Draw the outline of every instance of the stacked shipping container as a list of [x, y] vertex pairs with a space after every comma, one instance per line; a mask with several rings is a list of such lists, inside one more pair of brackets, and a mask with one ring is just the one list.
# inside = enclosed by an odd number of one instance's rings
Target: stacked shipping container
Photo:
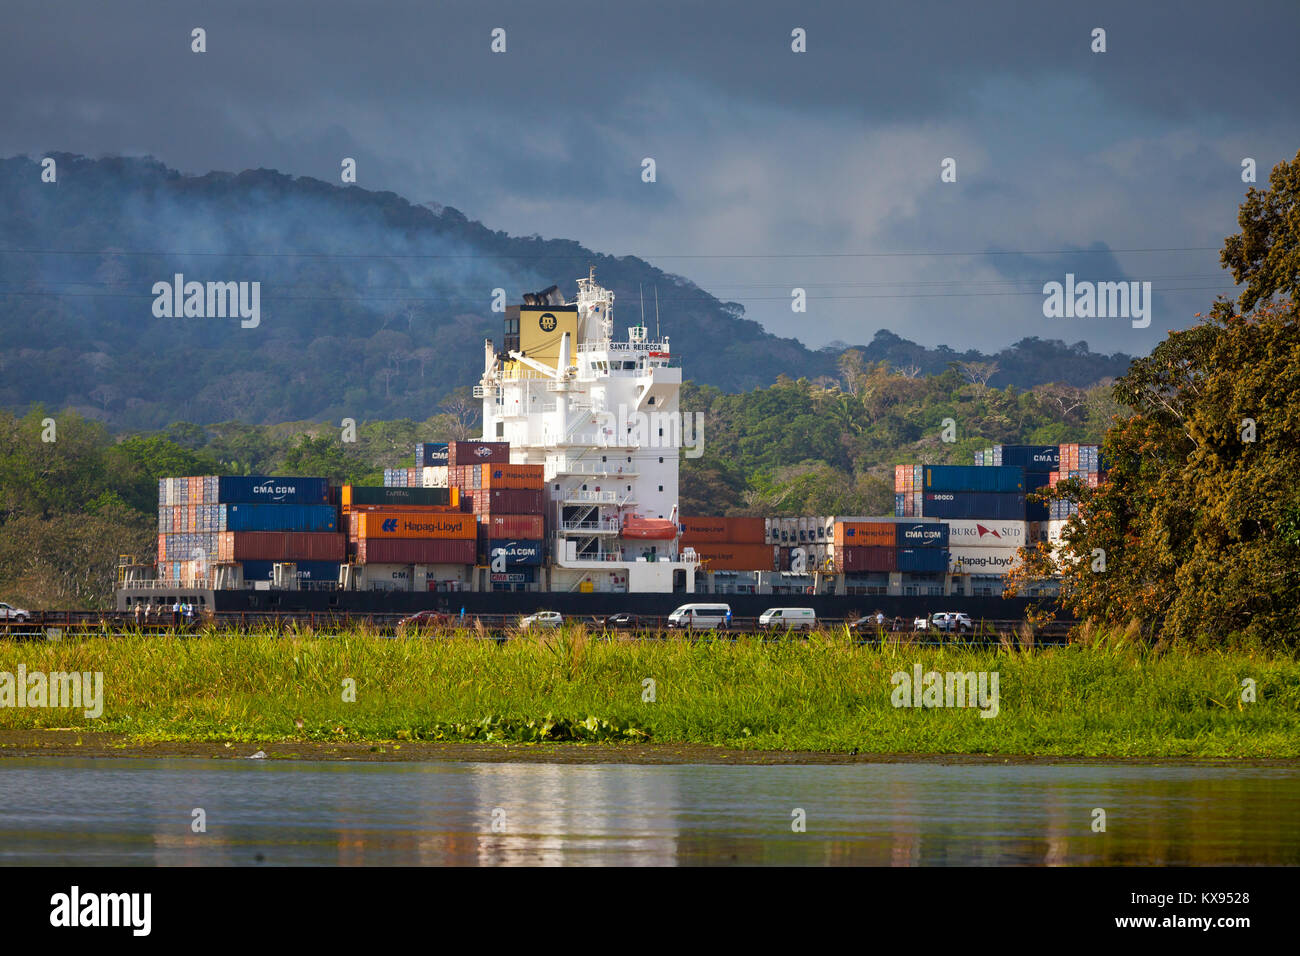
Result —
[[740, 517], [684, 517], [680, 519], [679, 546], [693, 548], [701, 559], [705, 571], [771, 571], [776, 569], [778, 550], [767, 542], [767, 530], [762, 518]]

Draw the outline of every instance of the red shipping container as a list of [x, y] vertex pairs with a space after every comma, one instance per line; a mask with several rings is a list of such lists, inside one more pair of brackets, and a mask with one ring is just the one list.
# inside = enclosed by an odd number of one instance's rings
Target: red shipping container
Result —
[[487, 529], [488, 536], [493, 539], [507, 538], [529, 540], [541, 540], [544, 536], [543, 520], [541, 515], [517, 515], [493, 514], [482, 517], [481, 528]]
[[848, 573], [871, 572], [888, 572], [896, 570], [897, 564], [895, 548], [867, 546], [865, 547], [837, 547], [834, 556], [834, 569], [839, 572]]
[[541, 490], [515, 489], [494, 489], [474, 492], [475, 509], [476, 513], [518, 515], [532, 514], [539, 515], [543, 512], [543, 494]]
[[448, 463], [449, 467], [490, 463], [509, 463], [510, 457], [509, 442], [453, 441], [448, 443]]
[[769, 571], [774, 569], [774, 547], [762, 544], [704, 543], [690, 546], [694, 548], [703, 563], [702, 569], [706, 571], [716, 570]]
[[491, 489], [514, 488], [518, 489], [539, 490], [544, 487], [544, 473], [542, 465], [530, 464], [486, 464], [478, 467], [479, 481], [475, 487]]
[[298, 560], [325, 561], [344, 561], [346, 554], [346, 538], [343, 534], [312, 532], [224, 532], [218, 535], [218, 559], [223, 562], [249, 560], [293, 561]]
[[456, 564], [471, 565], [475, 563], [477, 555], [477, 539], [395, 539], [361, 539], [356, 542], [356, 558], [359, 563], [390, 564]]

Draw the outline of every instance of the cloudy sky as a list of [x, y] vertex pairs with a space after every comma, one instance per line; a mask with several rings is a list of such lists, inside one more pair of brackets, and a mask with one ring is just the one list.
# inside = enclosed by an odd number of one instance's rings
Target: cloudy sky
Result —
[[[1236, 226], [1243, 158], [1255, 159], [1260, 177], [1300, 148], [1300, 5], [1294, 1], [1076, 3], [597, 2], [458, 0], [61, 1], [7, 0], [0, 49], [0, 154], [149, 154], [188, 173], [264, 167], [338, 182], [341, 157], [357, 158], [360, 186], [450, 205], [498, 230], [578, 240], [602, 252], [642, 257], [746, 308], [770, 330], [818, 347], [834, 340], [865, 342], [881, 327], [930, 345], [996, 348], [1028, 335], [1087, 342], [1102, 351], [1142, 352], [1231, 287], [1216, 251]], [[1081, 279], [1150, 281], [1155, 291], [1151, 327], [1141, 331], [1122, 319], [1047, 319], [1041, 285], [1069, 272]], [[191, 53], [192, 28], [206, 29], [207, 53]], [[807, 313], [789, 307], [794, 287], [808, 291]], [[940, 182], [943, 159], [955, 159], [957, 182]], [[793, 29], [806, 30], [806, 53], [791, 51]], [[656, 160], [657, 182], [641, 181], [645, 157]], [[491, 52], [492, 32], [506, 30], [506, 53]], [[1092, 53], [1094, 28], [1105, 29], [1106, 53]]]

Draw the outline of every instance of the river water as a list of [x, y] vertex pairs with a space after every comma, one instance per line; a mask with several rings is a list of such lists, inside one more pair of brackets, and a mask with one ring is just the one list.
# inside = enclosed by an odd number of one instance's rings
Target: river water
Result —
[[[1300, 864], [1300, 770], [1293, 768], [1082, 765], [952, 765], [909, 763], [812, 766], [617, 765], [311, 762], [266, 760], [29, 758], [0, 760], [0, 864], [280, 865], [303, 864], [577, 864], [992, 865], [1025, 864]], [[1105, 811], [1105, 832], [1093, 832], [1098, 809]], [[195, 832], [196, 809], [202, 809], [206, 832]]]

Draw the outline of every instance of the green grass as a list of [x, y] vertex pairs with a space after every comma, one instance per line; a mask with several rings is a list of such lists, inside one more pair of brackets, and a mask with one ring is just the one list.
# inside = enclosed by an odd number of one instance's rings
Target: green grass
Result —
[[[496, 739], [630, 740], [761, 749], [897, 753], [1175, 757], [1300, 757], [1300, 664], [1294, 658], [1254, 652], [1157, 652], [1118, 640], [1058, 649], [855, 646], [841, 633], [819, 633], [804, 641], [696, 641], [675, 637], [641, 642], [597, 639], [580, 628], [499, 643], [466, 633], [450, 637], [386, 639], [359, 632], [338, 636], [247, 634], [194, 637], [71, 638], [56, 642], [0, 645], [0, 671], [103, 671], [104, 709], [100, 719], [86, 719], [80, 710], [0, 707], [0, 729], [65, 727], [130, 734], [142, 740], [197, 741]], [[890, 675], [918, 663], [927, 671], [996, 671], [999, 675], [999, 715], [987, 720], [978, 709], [911, 709], [892, 706]], [[1257, 702], [1240, 701], [1244, 678], [1257, 681]], [[655, 702], [642, 701], [645, 678], [655, 680]], [[344, 702], [344, 682], [355, 680], [356, 702]]]

